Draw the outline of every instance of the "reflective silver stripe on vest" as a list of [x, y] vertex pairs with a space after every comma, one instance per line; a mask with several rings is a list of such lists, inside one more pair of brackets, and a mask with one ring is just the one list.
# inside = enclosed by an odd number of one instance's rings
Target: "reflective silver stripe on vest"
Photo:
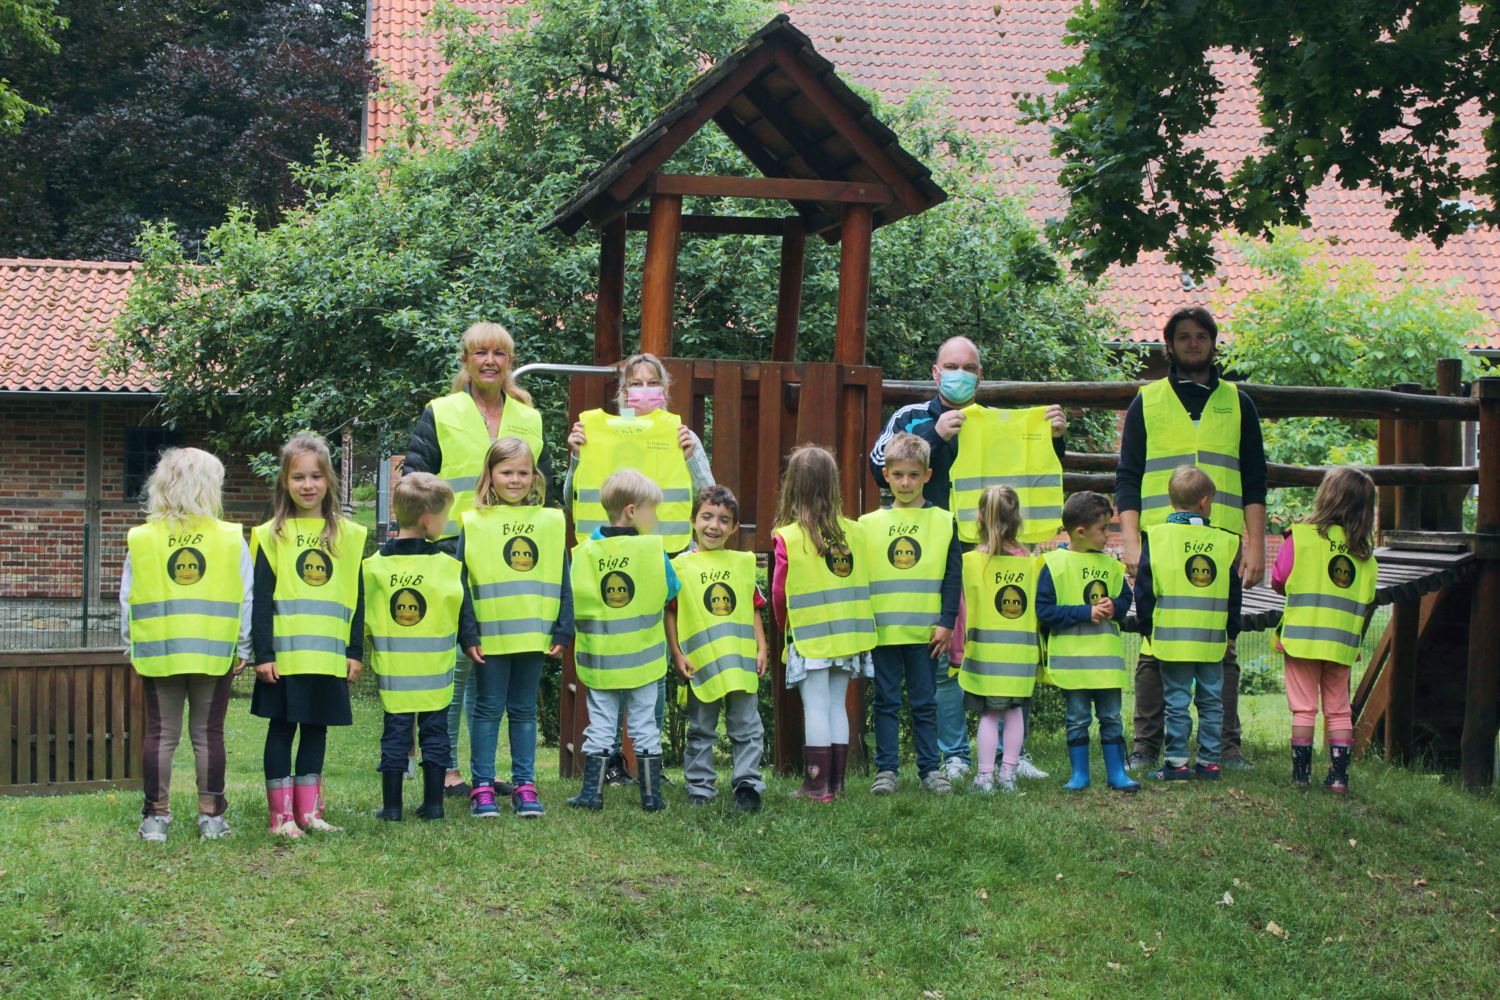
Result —
[[335, 618], [346, 623], [352, 619], [352, 609], [336, 601], [312, 599], [299, 599], [281, 600], [274, 600], [274, 612], [279, 615], [313, 615]]
[[1223, 643], [1227, 641], [1226, 630], [1195, 627], [1155, 627], [1151, 636], [1152, 642], [1193, 642], [1209, 644]]
[[273, 637], [273, 648], [276, 653], [311, 652], [321, 652], [344, 656], [347, 651], [347, 644], [344, 640], [333, 637], [310, 635], [281, 635]]
[[1335, 643], [1357, 648], [1361, 641], [1359, 633], [1327, 626], [1309, 626], [1287, 625], [1282, 629], [1282, 639], [1298, 640], [1311, 642], [1318, 641]]
[[1214, 502], [1217, 505], [1235, 509], [1243, 509], [1243, 500], [1241, 495], [1229, 493], [1225, 491], [1216, 491]]
[[[662, 490], [662, 503], [689, 502], [692, 498], [691, 489], [674, 488]], [[598, 489], [577, 489], [576, 494], [577, 502], [597, 504], [602, 503], [602, 491]]]
[[375, 649], [380, 652], [391, 653], [425, 653], [448, 652], [456, 648], [457, 638], [456, 633], [445, 637], [412, 637], [372, 635], [371, 638]]
[[1143, 468], [1143, 474], [1172, 471], [1183, 465], [1196, 465], [1195, 456], [1191, 454], [1158, 457], [1145, 460]]
[[185, 615], [189, 614], [215, 617], [238, 618], [241, 614], [241, 605], [235, 602], [183, 598], [154, 602], [148, 602], [131, 605], [130, 616], [133, 622], [175, 615]]
[[756, 662], [754, 658], [735, 653], [729, 653], [695, 670], [692, 675], [692, 685], [697, 687], [719, 675], [727, 671], [737, 669], [746, 671], [753, 675], [756, 671]]
[[[1217, 491], [1214, 500], [1214, 504], [1235, 509], [1243, 509], [1242, 496], [1224, 491]], [[1153, 509], [1170, 506], [1169, 496], [1165, 493], [1142, 496], [1142, 510]]]
[[938, 612], [884, 612], [876, 611], [874, 615], [876, 627], [921, 626], [929, 627], [937, 624]]
[[378, 690], [394, 692], [418, 692], [442, 690], [452, 685], [454, 673], [452, 669], [440, 673], [427, 675], [397, 675], [377, 674]]
[[787, 596], [789, 610], [803, 610], [828, 604], [853, 602], [867, 600], [870, 592], [868, 586], [855, 586], [841, 587]]
[[661, 642], [645, 650], [633, 653], [617, 654], [602, 654], [588, 652], [580, 648], [575, 651], [576, 662], [579, 667], [596, 670], [627, 670], [649, 665], [665, 659], [666, 653], [665, 643]]
[[895, 594], [908, 594], [929, 595], [940, 594], [943, 580], [939, 579], [900, 579], [871, 581], [867, 589], [871, 596]]
[[652, 534], [660, 536], [668, 536], [686, 534], [691, 531], [691, 523], [687, 521], [660, 521]]
[[864, 618], [853, 618], [793, 626], [793, 641], [812, 640], [850, 634], [873, 634], [875, 630], [874, 622]]
[[1026, 646], [1034, 648], [1038, 645], [1038, 638], [1036, 632], [1001, 629], [992, 629], [972, 628], [967, 630], [967, 641], [977, 643], [986, 643], [1016, 645]]
[[[1061, 518], [1061, 505], [1054, 506], [1043, 506], [1021, 507], [1021, 514], [1024, 520], [1040, 520]], [[960, 521], [965, 523], [977, 521], [977, 508], [965, 508], [958, 511], [954, 516]]]
[[1037, 669], [1036, 663], [1015, 663], [980, 660], [966, 657], [961, 668], [963, 672], [988, 677], [1005, 677], [1021, 679], [1033, 679]]
[[490, 637], [501, 636], [523, 636], [541, 634], [549, 634], [555, 622], [545, 619], [528, 618], [496, 621], [479, 621], [479, 631], [482, 636]]
[[471, 492], [476, 489], [479, 476], [474, 476], [448, 478], [444, 480], [455, 493], [464, 492]]
[[1009, 486], [1016, 489], [1056, 487], [1061, 487], [1061, 475], [1050, 474], [1022, 474], [1003, 476], [983, 476], [967, 477], [951, 481], [953, 489], [962, 492], [974, 490], [981, 490], [989, 486]]
[[595, 635], [625, 635], [659, 625], [662, 620], [662, 612], [614, 620], [592, 619], [579, 619], [576, 623], [577, 631]]
[[532, 596], [561, 599], [561, 584], [538, 581], [515, 580], [511, 581], [482, 584], [472, 588], [472, 597], [477, 600], [522, 596]]
[[1200, 597], [1178, 595], [1163, 595], [1156, 600], [1157, 611], [1194, 611], [1228, 613], [1228, 598]]
[[1050, 655], [1048, 659], [1048, 668], [1053, 671], [1086, 670], [1112, 670], [1125, 671], [1125, 662], [1123, 657], [1104, 656], [1068, 655]]
[[1239, 456], [1199, 450], [1197, 460], [1199, 465], [1208, 465], [1223, 468], [1237, 473], [1240, 469], [1240, 461]]
[[753, 625], [735, 622], [725, 622], [716, 624], [681, 641], [680, 648], [684, 654], [690, 653], [708, 644], [722, 639], [733, 638], [754, 641]]
[[1090, 621], [1079, 625], [1057, 630], [1056, 635], [1061, 636], [1086, 636], [1114, 634], [1118, 631], [1113, 621], [1097, 622]]
[[236, 650], [236, 643], [232, 641], [220, 641], [195, 638], [174, 638], [162, 640], [136, 642], [132, 644], [131, 654], [132, 658], [141, 659], [164, 656], [181, 655], [201, 655], [215, 657], [228, 658], [234, 655]]
[[1286, 598], [1286, 608], [1320, 608], [1345, 612], [1362, 617], [1366, 614], [1368, 605], [1364, 602], [1329, 594], [1304, 593], [1291, 595]]

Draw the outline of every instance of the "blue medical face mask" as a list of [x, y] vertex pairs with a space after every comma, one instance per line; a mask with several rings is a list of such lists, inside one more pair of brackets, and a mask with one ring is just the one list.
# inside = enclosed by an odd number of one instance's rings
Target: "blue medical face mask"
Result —
[[979, 381], [978, 375], [969, 371], [959, 369], [940, 371], [939, 389], [943, 399], [958, 406], [965, 406], [973, 400]]

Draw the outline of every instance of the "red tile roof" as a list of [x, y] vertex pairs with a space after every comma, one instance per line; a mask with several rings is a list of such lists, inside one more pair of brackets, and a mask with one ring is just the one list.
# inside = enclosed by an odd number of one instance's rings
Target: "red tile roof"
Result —
[[[1038, 221], [1060, 214], [1065, 206], [1045, 127], [1017, 125], [1016, 92], [1051, 92], [1045, 73], [1072, 63], [1076, 54], [1061, 41], [1076, 0], [852, 0], [802, 0], [784, 5], [798, 28], [807, 33], [847, 80], [870, 88], [896, 102], [919, 85], [935, 81], [948, 89], [951, 109], [970, 129], [1008, 143], [1012, 157], [1004, 188], [1025, 198]], [[1418, 248], [1430, 280], [1459, 276], [1491, 319], [1500, 319], [1500, 232], [1484, 229], [1452, 240], [1440, 251], [1423, 241], [1411, 243], [1393, 233], [1378, 191], [1347, 191], [1327, 184], [1309, 195], [1309, 213], [1318, 234], [1337, 242], [1335, 254], [1371, 258], [1384, 278], [1396, 275], [1413, 247]], [[1132, 266], [1111, 268], [1107, 301], [1121, 313], [1134, 338], [1155, 340], [1164, 317], [1180, 305], [1209, 302], [1215, 291], [1231, 302], [1253, 286], [1254, 278], [1229, 252], [1209, 287], [1184, 292], [1179, 272], [1154, 253]], [[392, 77], [413, 83], [424, 97], [431, 98], [444, 69], [432, 43], [417, 31], [433, 0], [371, 0], [371, 53]], [[1226, 55], [1222, 61], [1225, 90], [1213, 132], [1204, 140], [1220, 160], [1235, 163], [1254, 148], [1260, 135], [1248, 59]], [[373, 149], [399, 125], [388, 106], [371, 104], [368, 137]], [[1476, 117], [1461, 138], [1471, 168], [1484, 158]], [[463, 6], [491, 15], [525, 4], [523, 0], [463, 0]], [[1493, 328], [1481, 333], [1488, 346], [1500, 348], [1500, 333]]]
[[126, 262], [106, 262], [0, 259], [0, 391], [42, 390], [68, 392], [105, 391], [153, 392], [154, 386], [139, 372], [103, 375], [101, 341], [123, 309], [137, 264]]

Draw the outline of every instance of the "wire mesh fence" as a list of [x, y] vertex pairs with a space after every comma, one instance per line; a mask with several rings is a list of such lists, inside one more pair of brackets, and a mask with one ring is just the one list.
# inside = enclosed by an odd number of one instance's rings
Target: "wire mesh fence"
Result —
[[16, 551], [0, 562], [0, 651], [23, 651], [89, 647], [120, 647], [118, 602], [99, 596], [99, 585], [91, 569], [95, 540], [87, 524], [78, 532], [69, 534], [61, 541], [49, 538], [32, 547], [21, 541]]

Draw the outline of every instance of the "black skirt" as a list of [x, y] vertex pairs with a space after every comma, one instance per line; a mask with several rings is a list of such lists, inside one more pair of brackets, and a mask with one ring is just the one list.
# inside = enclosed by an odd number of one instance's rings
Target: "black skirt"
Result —
[[251, 710], [253, 715], [268, 719], [293, 723], [329, 726], [347, 726], [353, 723], [348, 682], [345, 678], [329, 675], [299, 674], [281, 677], [276, 684], [266, 684], [257, 679], [253, 688]]

